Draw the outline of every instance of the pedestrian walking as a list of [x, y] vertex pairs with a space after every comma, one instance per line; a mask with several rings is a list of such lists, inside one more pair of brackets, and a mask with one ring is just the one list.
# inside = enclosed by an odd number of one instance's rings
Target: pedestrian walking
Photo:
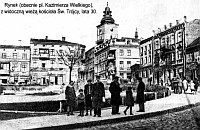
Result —
[[96, 77], [96, 83], [94, 83], [93, 88], [93, 90], [91, 94], [92, 98], [92, 103], [94, 110], [94, 117], [99, 116], [97, 117], [101, 117], [101, 109], [103, 101], [105, 101], [105, 93], [104, 84], [100, 81], [100, 77], [98, 74]]
[[132, 110], [133, 105], [134, 107], [134, 99], [132, 91], [132, 87], [128, 87], [126, 91], [125, 104], [127, 106], [125, 110], [124, 111], [125, 116], [127, 111], [130, 107], [130, 115], [133, 115]]
[[67, 115], [69, 116], [70, 115], [74, 115], [73, 112], [74, 109], [76, 105], [76, 96], [74, 88], [74, 82], [72, 81], [70, 81], [69, 86], [68, 84], [65, 91], [65, 95], [67, 110]]
[[144, 112], [145, 110], [144, 105], [145, 101], [145, 97], [144, 93], [145, 89], [145, 85], [144, 82], [143, 82], [141, 77], [138, 78], [139, 83], [137, 89], [136, 103], [140, 104], [139, 105], [139, 111], [136, 112]]
[[199, 84], [198, 78], [195, 78], [194, 81], [195, 87], [194, 85], [195, 90], [195, 94], [197, 94], [197, 92]]
[[84, 87], [85, 101], [86, 113], [85, 117], [86, 116], [88, 115], [88, 111], [90, 111], [90, 115], [92, 115], [92, 103], [91, 94], [93, 90], [93, 86], [92, 81], [93, 80], [89, 79], [88, 78], [87, 83]]
[[185, 94], [188, 88], [188, 83], [185, 77], [183, 79], [183, 88]]
[[121, 105], [121, 102], [122, 104], [120, 93], [122, 92], [122, 88], [121, 90], [120, 85], [118, 81], [119, 77], [115, 76], [113, 80], [110, 85], [109, 90], [111, 94], [111, 99], [112, 113], [110, 114], [120, 114], [119, 111], [119, 105]]
[[78, 107], [80, 112], [79, 116], [84, 116], [85, 100], [85, 95], [83, 93], [83, 89], [80, 89], [79, 92], [79, 94], [77, 98], [78, 103]]

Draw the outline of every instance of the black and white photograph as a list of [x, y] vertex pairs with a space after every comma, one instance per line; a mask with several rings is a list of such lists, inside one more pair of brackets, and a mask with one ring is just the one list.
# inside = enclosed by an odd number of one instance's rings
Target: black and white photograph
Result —
[[77, 130], [132, 130], [200, 130], [200, 12], [200, 0], [28, 0], [0, 0], [0, 37], [0, 130], [19, 130], [23, 129], [60, 130], [74, 129]]

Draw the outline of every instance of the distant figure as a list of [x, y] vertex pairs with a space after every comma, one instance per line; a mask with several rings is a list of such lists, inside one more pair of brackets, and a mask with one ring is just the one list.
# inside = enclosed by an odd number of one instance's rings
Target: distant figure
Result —
[[92, 101], [91, 97], [92, 99], [91, 94], [93, 90], [93, 86], [92, 81], [90, 78], [88, 81], [87, 79], [87, 83], [84, 87], [85, 100], [86, 114], [85, 116], [89, 115], [88, 114], [88, 110], [90, 110], [90, 115], [92, 115]]
[[130, 107], [130, 115], [133, 115], [132, 110], [132, 106], [134, 106], [134, 99], [132, 91], [132, 87], [128, 87], [128, 89], [126, 91], [125, 104], [127, 106], [125, 110], [124, 111], [125, 116], [127, 111]]
[[84, 116], [84, 112], [85, 102], [85, 95], [83, 93], [83, 89], [80, 89], [79, 92], [79, 94], [77, 98], [78, 103], [78, 107], [80, 112], [79, 116]]
[[122, 92], [122, 88], [121, 90], [120, 85], [118, 81], [119, 77], [115, 76], [113, 81], [112, 81], [110, 85], [109, 90], [111, 94], [111, 99], [112, 113], [110, 114], [120, 114], [119, 111], [119, 106], [121, 103], [121, 98], [120, 93]]
[[195, 78], [194, 81], [195, 87], [194, 85], [195, 90], [195, 94], [197, 94], [197, 92], [199, 84], [198, 78]]
[[73, 112], [74, 108], [76, 105], [76, 96], [74, 88], [74, 82], [72, 81], [70, 81], [69, 85], [67, 85], [65, 92], [65, 96], [67, 108], [67, 115], [69, 116], [70, 115], [74, 115]]
[[193, 80], [191, 80], [189, 86], [190, 84], [190, 88], [191, 92], [195, 92], [195, 83], [194, 85]]
[[145, 92], [145, 86], [144, 82], [143, 82], [141, 77], [138, 78], [139, 83], [137, 89], [136, 103], [140, 104], [139, 105], [139, 111], [136, 112], [144, 112], [145, 111], [144, 107], [145, 99], [144, 90]]
[[178, 86], [177, 93], [180, 94], [182, 93], [182, 90], [183, 86], [182, 88], [183, 84], [181, 78], [178, 78]]
[[188, 88], [188, 83], [185, 77], [183, 79], [183, 88], [185, 94]]
[[91, 94], [92, 98], [92, 103], [94, 110], [94, 117], [99, 116], [97, 117], [101, 117], [101, 109], [103, 101], [104, 99], [105, 101], [105, 93], [104, 84], [100, 81], [100, 77], [98, 74], [96, 77], [97, 82], [96, 80], [96, 83], [94, 83], [93, 88], [93, 90]]

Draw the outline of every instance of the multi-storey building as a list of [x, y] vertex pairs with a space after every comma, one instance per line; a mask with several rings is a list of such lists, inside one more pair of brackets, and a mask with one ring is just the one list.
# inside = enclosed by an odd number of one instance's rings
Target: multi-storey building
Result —
[[[139, 42], [137, 30], [136, 33], [135, 38], [131, 38], [123, 37], [120, 39], [118, 39], [118, 27], [119, 25], [115, 23], [115, 20], [113, 19], [111, 14], [112, 12], [108, 6], [105, 9], [103, 17], [100, 23], [101, 24], [97, 26], [97, 39], [96, 43], [97, 45], [93, 48], [95, 49], [91, 48], [87, 53], [86, 51], [86, 57], [90, 57], [87, 55], [90, 55], [94, 50], [94, 57], [92, 54], [91, 59], [92, 60], [86, 61], [91, 63], [85, 63], [89, 66], [86, 66], [92, 70], [90, 75], [100, 75], [102, 79], [104, 79], [107, 81], [111, 81], [113, 76], [117, 74], [120, 78], [127, 79], [131, 79], [131, 71], [130, 67], [134, 64], [139, 62], [139, 46], [138, 42]], [[94, 63], [94, 71], [93, 73], [93, 68], [92, 66]]]
[[92, 48], [88, 50], [85, 54], [85, 59], [86, 73], [86, 79], [90, 79], [94, 80], [94, 60], [95, 52], [94, 54], [95, 49], [93, 46]]
[[25, 83], [25, 84], [29, 83], [30, 79], [29, 77], [30, 59], [30, 46], [23, 46], [5, 45], [0, 45], [0, 84], [8, 84], [21, 83]]
[[199, 20], [194, 20], [190, 22], [186, 22], [186, 15], [183, 22], [179, 23], [178, 19], [176, 22], [176, 25], [172, 26], [171, 22], [168, 29], [166, 25], [165, 25], [163, 30], [160, 29], [160, 28], [156, 31], [154, 31], [154, 35], [148, 38], [141, 41], [140, 44], [140, 52], [141, 76], [145, 79], [146, 83], [148, 79], [152, 79], [153, 82], [158, 84], [162, 79], [166, 83], [168, 79], [172, 79], [174, 77], [180, 77], [182, 78], [186, 76], [186, 47], [191, 44], [194, 40], [200, 36], [200, 25]]
[[[84, 55], [85, 51], [85, 45], [65, 41], [65, 37], [62, 37], [62, 40], [51, 40], [47, 37], [44, 39], [32, 39], [30, 40], [31, 48], [31, 67], [32, 83], [43, 85], [46, 85], [50, 83], [53, 84], [57, 85], [66, 84], [69, 82], [69, 74], [70, 76], [69, 66], [65, 65], [63, 61], [59, 55], [58, 56], [58, 52], [61, 53], [69, 50], [69, 47], [71, 51], [72, 50], [76, 49], [76, 47], [80, 47], [80, 54]], [[73, 81], [77, 81], [78, 77], [79, 64], [77, 64], [73, 66], [73, 71], [72, 69], [71, 77]]]

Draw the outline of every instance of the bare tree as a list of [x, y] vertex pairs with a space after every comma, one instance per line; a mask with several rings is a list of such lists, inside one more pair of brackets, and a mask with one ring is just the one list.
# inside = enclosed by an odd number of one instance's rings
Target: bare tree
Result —
[[66, 66], [68, 66], [70, 71], [69, 78], [69, 83], [71, 80], [71, 76], [73, 68], [75, 64], [78, 64], [81, 59], [83, 55], [79, 45], [74, 46], [76, 47], [66, 47], [69, 49], [61, 51], [57, 51], [57, 55], [58, 54], [60, 58]]

